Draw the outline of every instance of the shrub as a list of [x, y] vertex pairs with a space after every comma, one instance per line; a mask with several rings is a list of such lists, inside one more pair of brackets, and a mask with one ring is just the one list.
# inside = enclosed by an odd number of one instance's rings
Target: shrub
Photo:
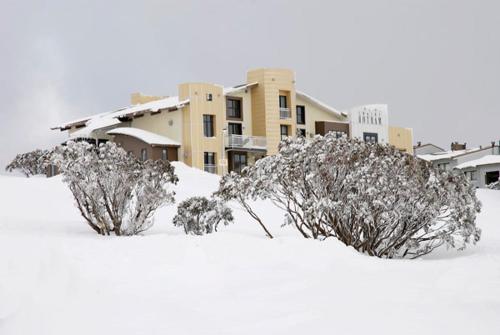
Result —
[[218, 224], [221, 222], [226, 225], [233, 221], [232, 211], [223, 202], [212, 199], [210, 200], [204, 197], [193, 197], [181, 202], [178, 207], [176, 216], [174, 217], [173, 222], [175, 226], [182, 226], [186, 234], [202, 235], [206, 233], [212, 233], [213, 231], [217, 231]]
[[48, 163], [49, 154], [49, 150], [36, 149], [36, 150], [30, 152], [19, 154], [6, 166], [5, 171], [11, 172], [15, 170], [19, 170], [21, 172], [27, 177], [35, 175], [44, 174]]
[[[361, 252], [380, 257], [420, 257], [443, 245], [462, 250], [469, 242], [476, 243], [480, 237], [480, 231], [475, 224], [476, 215], [480, 209], [480, 204], [471, 185], [462, 174], [438, 171], [427, 162], [400, 152], [390, 145], [374, 144], [344, 138], [336, 139], [331, 133], [324, 137], [317, 136], [309, 142], [303, 138], [291, 138], [281, 143], [278, 154], [258, 160], [255, 165], [246, 169], [241, 177], [230, 175], [222, 180], [218, 194], [227, 200], [234, 199], [240, 202], [252, 199], [268, 199], [286, 212], [285, 223], [291, 224], [306, 238], [324, 239], [334, 237]], [[237, 192], [243, 189], [242, 195]]]
[[68, 142], [66, 146], [57, 147], [51, 155], [51, 162], [58, 166], [63, 174], [63, 179], [68, 185], [74, 197], [79, 211], [91, 228], [101, 235], [108, 235], [112, 232], [116, 235], [134, 235], [149, 229], [153, 224], [153, 214], [160, 206], [174, 202], [174, 192], [166, 190], [169, 184], [176, 184], [178, 179], [174, 172], [174, 167], [167, 161], [140, 161], [133, 156], [128, 154], [121, 148], [114, 143], [110, 142], [103, 144], [97, 148], [85, 142]]

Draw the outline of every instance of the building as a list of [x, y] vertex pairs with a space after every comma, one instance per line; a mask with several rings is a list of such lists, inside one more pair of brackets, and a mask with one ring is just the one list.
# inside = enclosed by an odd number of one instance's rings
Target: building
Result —
[[413, 146], [413, 152], [415, 156], [431, 154], [439, 152], [443, 152], [446, 150], [444, 149], [431, 143], [423, 144], [421, 142], [417, 142], [417, 146]]
[[487, 155], [477, 159], [473, 160], [457, 165], [456, 169], [463, 171], [468, 178], [476, 187], [483, 188], [492, 183], [499, 181], [500, 175], [500, 155]]
[[289, 136], [300, 135], [308, 138], [332, 131], [339, 136], [344, 135], [372, 142], [393, 143], [402, 150], [411, 153], [412, 147], [411, 129], [399, 128], [399, 135], [391, 136], [386, 105], [369, 105], [353, 108], [346, 112], [338, 110], [295, 88], [295, 73], [287, 69], [263, 69], [248, 70], [245, 84], [229, 87], [207, 83], [183, 83], [178, 86], [178, 95], [170, 97], [146, 96], [139, 93], [132, 94], [130, 107], [68, 122], [52, 128], [68, 132], [70, 140], [85, 140], [97, 144], [111, 140], [119, 143], [127, 151], [143, 159], [165, 159], [182, 161], [188, 165], [213, 173], [223, 174], [229, 171], [240, 172], [243, 167], [253, 164], [259, 158], [276, 153], [281, 140]]
[[451, 151], [445, 151], [435, 152], [428, 154], [421, 154], [416, 156], [432, 163], [436, 167], [445, 170], [451, 170], [464, 163], [478, 159], [490, 155], [500, 155], [500, 147], [493, 141], [490, 146], [467, 149], [465, 144], [459, 144], [455, 141], [451, 146]]

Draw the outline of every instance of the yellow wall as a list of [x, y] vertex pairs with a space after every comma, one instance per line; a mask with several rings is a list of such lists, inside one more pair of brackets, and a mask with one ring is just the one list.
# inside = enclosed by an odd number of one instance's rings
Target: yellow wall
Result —
[[159, 100], [165, 98], [164, 96], [160, 96], [144, 95], [141, 93], [132, 93], [131, 96], [131, 104], [133, 105], [142, 104], [153, 101]]
[[[280, 125], [289, 125], [289, 135], [296, 134], [295, 92], [295, 80], [293, 71], [286, 69], [256, 69], [248, 71], [247, 76], [247, 83], [257, 82], [259, 84], [252, 91], [252, 120], [253, 134], [257, 136], [265, 136], [267, 139], [267, 154], [270, 155], [277, 153], [278, 146], [281, 139], [280, 134]], [[289, 96], [288, 103], [288, 107], [291, 111], [291, 119], [280, 120], [279, 103], [280, 90], [282, 94], [285, 92]]]
[[405, 128], [393, 126], [389, 126], [389, 143], [394, 146], [398, 149], [409, 154], [413, 154], [413, 132], [411, 128]]
[[[225, 98], [223, 94], [223, 88], [217, 85], [204, 83], [187, 83], [179, 85], [179, 100], [190, 99], [189, 105], [183, 108], [183, 130], [184, 160], [187, 164], [200, 169], [204, 169], [204, 152], [216, 152], [216, 165], [222, 157], [222, 151], [223, 141], [222, 130], [224, 126], [225, 118]], [[215, 115], [214, 137], [204, 137], [203, 130], [203, 114]], [[212, 101], [207, 101], [207, 94], [212, 93]], [[222, 175], [222, 169], [218, 165], [217, 173]]]
[[[179, 110], [168, 112], [170, 111], [162, 111], [161, 113], [155, 114], [146, 113], [143, 117], [135, 118], [132, 120], [131, 127], [137, 128], [152, 132], [166, 137], [176, 141], [182, 144], [183, 139], [182, 132], [182, 124], [183, 126], [182, 118], [183, 114], [182, 109], [177, 109]], [[183, 161], [183, 146], [181, 147], [178, 154], [179, 161]]]
[[342, 122], [347, 120], [339, 117], [329, 112], [324, 109], [318, 107], [318, 106], [307, 101], [298, 96], [296, 98], [296, 104], [305, 106], [306, 125], [297, 125], [298, 128], [306, 128], [306, 136], [309, 137], [315, 134], [315, 121], [340, 121]]

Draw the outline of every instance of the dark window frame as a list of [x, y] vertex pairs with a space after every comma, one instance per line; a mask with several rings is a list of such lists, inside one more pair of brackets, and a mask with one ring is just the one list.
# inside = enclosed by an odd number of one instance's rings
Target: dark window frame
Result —
[[[243, 127], [242, 123], [233, 122], [229, 122], [228, 125], [228, 135], [242, 135]], [[239, 132], [237, 133], [231, 131], [231, 128], [239, 128]]]
[[[363, 133], [363, 139], [365, 142], [372, 143], [378, 143], [378, 133], [364, 132]], [[371, 140], [372, 136], [375, 140], [373, 141]], [[370, 138], [370, 141], [365, 140], [368, 138]]]
[[[280, 93], [279, 98], [279, 107], [282, 108], [288, 108], [288, 96], [286, 95], [281, 95]], [[281, 103], [284, 102], [284, 105]]]
[[[304, 125], [306, 124], [306, 118], [305, 113], [306, 113], [304, 105], [297, 105], [296, 108], [296, 120], [297, 124]], [[299, 112], [300, 111], [302, 112]]]
[[215, 116], [210, 114], [203, 114], [203, 133], [204, 137], [206, 137], [210, 138], [215, 136]]
[[[288, 137], [289, 137], [289, 126], [287, 125], [280, 125], [280, 135], [281, 141], [282, 141]], [[283, 129], [286, 129], [286, 132], [283, 132]]]
[[234, 97], [227, 97], [226, 100], [226, 119], [231, 120], [238, 120], [242, 121], [243, 119], [242, 102], [242, 98]]

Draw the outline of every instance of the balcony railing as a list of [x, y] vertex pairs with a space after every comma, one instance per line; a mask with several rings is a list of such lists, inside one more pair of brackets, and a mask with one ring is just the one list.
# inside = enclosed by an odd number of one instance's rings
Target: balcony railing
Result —
[[285, 107], [280, 107], [280, 119], [287, 119], [291, 118], [291, 112], [289, 108]]
[[204, 164], [204, 171], [210, 173], [216, 174], [217, 172], [217, 166], [213, 164]]
[[255, 136], [239, 135], [230, 134], [225, 137], [225, 146], [228, 148], [252, 149], [266, 150], [267, 144], [266, 137]]

